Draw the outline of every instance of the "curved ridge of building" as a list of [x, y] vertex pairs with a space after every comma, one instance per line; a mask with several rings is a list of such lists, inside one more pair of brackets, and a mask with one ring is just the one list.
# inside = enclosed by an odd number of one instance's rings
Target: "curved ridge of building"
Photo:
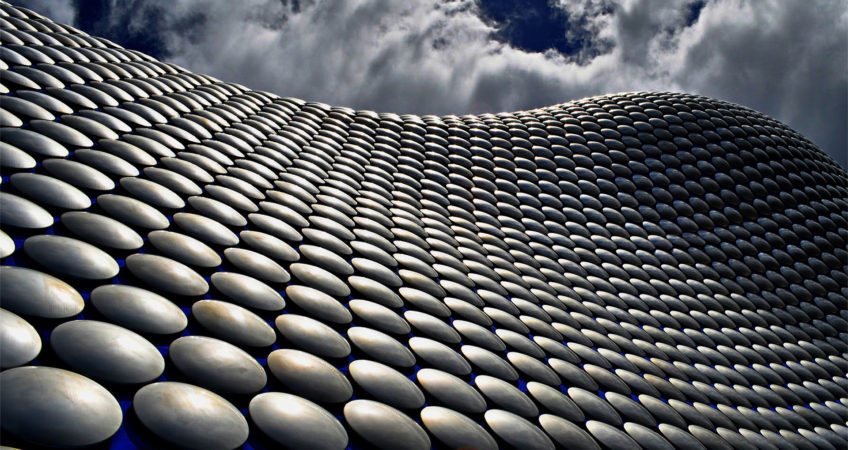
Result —
[[848, 434], [848, 262], [848, 173], [807, 140], [772, 118], [740, 106], [692, 94], [639, 92], [594, 97], [522, 112], [439, 117], [374, 113], [287, 98], [196, 74], [0, 1], [0, 259], [0, 443], [14, 447], [91, 446], [98, 448], [534, 448], [845, 448]]

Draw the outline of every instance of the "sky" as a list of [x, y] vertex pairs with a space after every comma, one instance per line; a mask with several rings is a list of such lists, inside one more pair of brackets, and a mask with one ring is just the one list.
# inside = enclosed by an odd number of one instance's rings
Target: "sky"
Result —
[[282, 95], [381, 112], [424, 114], [458, 114], [526, 110], [591, 96], [629, 91], [658, 90], [701, 94], [752, 108], [784, 122], [810, 139], [844, 167], [848, 167], [848, 2], [841, 0], [463, 0], [448, 1], [378, 0], [11, 0], [52, 18], [196, 72]]

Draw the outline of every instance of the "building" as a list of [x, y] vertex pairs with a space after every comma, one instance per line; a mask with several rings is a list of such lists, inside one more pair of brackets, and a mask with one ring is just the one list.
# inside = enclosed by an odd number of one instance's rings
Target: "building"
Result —
[[251, 448], [437, 447], [604, 448], [844, 448], [847, 430], [848, 174], [814, 145], [781, 123], [742, 106], [689, 94], [642, 92], [595, 97], [528, 111], [445, 117], [383, 114], [285, 98], [186, 71], [3, 3], [0, 7], [0, 167], [0, 258], [0, 423], [3, 445], [136, 447]]

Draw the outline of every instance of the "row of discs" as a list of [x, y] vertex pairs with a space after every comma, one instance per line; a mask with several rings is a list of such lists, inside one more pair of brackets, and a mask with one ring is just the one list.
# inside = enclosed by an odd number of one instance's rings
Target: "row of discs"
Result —
[[848, 418], [848, 265], [848, 179], [845, 171], [797, 133], [755, 111], [698, 96], [664, 93], [634, 93], [588, 99], [526, 112], [444, 117], [383, 114], [283, 98], [186, 71], [16, 7], [0, 3], [0, 165], [3, 171], [0, 186], [0, 347], [0, 423], [3, 445], [85, 446], [105, 441], [126, 447], [251, 448], [498, 448], [703, 448], [843, 448]]

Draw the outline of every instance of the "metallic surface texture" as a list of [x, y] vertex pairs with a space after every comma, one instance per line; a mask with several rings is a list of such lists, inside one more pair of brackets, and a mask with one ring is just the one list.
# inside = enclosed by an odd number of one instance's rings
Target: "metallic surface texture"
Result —
[[595, 97], [528, 111], [441, 117], [377, 113], [282, 97], [197, 74], [0, 2], [0, 326], [0, 444], [13, 447], [98, 445], [102, 448], [534, 448], [845, 448], [848, 429], [848, 173], [806, 139], [769, 117], [735, 104], [689, 94], [638, 92]]

